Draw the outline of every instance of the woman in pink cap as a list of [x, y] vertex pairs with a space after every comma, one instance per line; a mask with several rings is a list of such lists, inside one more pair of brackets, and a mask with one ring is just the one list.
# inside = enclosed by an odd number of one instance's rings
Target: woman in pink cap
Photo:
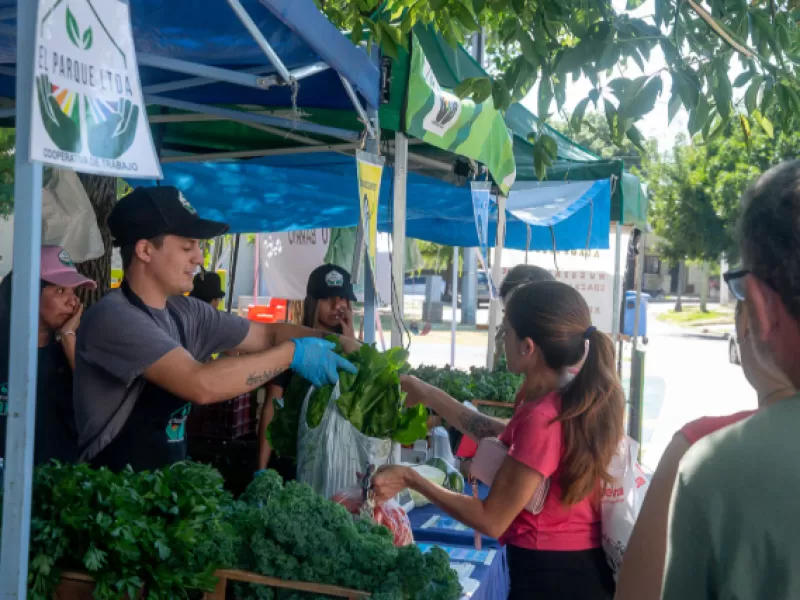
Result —
[[[40, 464], [51, 460], [74, 462], [76, 458], [77, 444], [72, 397], [72, 372], [75, 361], [75, 340], [83, 308], [74, 290], [81, 287], [96, 289], [96, 283], [78, 273], [74, 264], [64, 249], [58, 246], [43, 246], [41, 250], [41, 290], [39, 312], [36, 430], [35, 439], [34, 462]], [[0, 284], [0, 457], [4, 456], [8, 405], [8, 364], [11, 351], [16, 349], [10, 347], [11, 273]]]

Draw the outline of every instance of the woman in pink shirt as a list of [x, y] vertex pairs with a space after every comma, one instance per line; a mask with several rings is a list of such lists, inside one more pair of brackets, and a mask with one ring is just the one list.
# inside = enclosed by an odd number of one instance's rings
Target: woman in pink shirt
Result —
[[[438, 389], [406, 376], [402, 382], [411, 402], [422, 402], [477, 442], [484, 437], [499, 437], [509, 451], [496, 475], [488, 497], [482, 500], [451, 492], [429, 482], [406, 466], [381, 467], [372, 481], [378, 502], [408, 487], [424, 495], [452, 517], [485, 534], [496, 537], [507, 547], [511, 583], [510, 600], [580, 600], [611, 599], [614, 592], [613, 578], [601, 547], [599, 494], [604, 484], [611, 481], [607, 468], [623, 434], [624, 395], [615, 371], [612, 341], [592, 326], [590, 312], [582, 296], [570, 286], [554, 281], [527, 284], [514, 292], [506, 308], [506, 335], [504, 341], [509, 371], [525, 375], [513, 418], [507, 425], [496, 419], [470, 410]], [[550, 481], [542, 512], [536, 515], [524, 508], [545, 480]], [[584, 361], [581, 369], [566, 387], [562, 387], [566, 370]]]

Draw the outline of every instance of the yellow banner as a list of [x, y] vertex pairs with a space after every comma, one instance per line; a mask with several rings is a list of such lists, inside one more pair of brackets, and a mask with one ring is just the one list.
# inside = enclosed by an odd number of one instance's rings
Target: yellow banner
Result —
[[380, 187], [384, 162], [383, 157], [360, 151], [356, 151], [361, 217], [364, 234], [364, 241], [370, 261], [370, 265], [374, 278], [377, 250], [377, 223]]

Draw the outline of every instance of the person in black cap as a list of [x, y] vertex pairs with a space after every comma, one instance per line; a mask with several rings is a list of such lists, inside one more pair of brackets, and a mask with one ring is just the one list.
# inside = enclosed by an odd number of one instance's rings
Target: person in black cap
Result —
[[[357, 301], [349, 272], [338, 266], [325, 264], [312, 271], [307, 282], [307, 294], [303, 304], [302, 325], [351, 338], [355, 338], [352, 315], [352, 302]], [[293, 461], [278, 457], [273, 457], [271, 447], [266, 438], [266, 431], [274, 415], [274, 402], [283, 397], [293, 375], [288, 371], [267, 385], [266, 398], [261, 414], [259, 438], [260, 442], [258, 464], [259, 470], [265, 470], [270, 463], [286, 480], [294, 479], [294, 468]]]
[[221, 278], [217, 273], [205, 271], [202, 271], [194, 276], [193, 288], [189, 296], [207, 303], [214, 309], [218, 309], [220, 301], [225, 297], [225, 292], [222, 288]]
[[325, 330], [351, 338], [355, 338], [352, 316], [352, 307], [351, 303], [356, 301], [349, 272], [338, 266], [325, 264], [317, 268], [310, 274], [307, 286], [307, 293], [303, 306], [303, 325], [309, 327]]
[[[197, 299], [182, 296], [192, 290], [194, 273], [204, 260], [199, 241], [221, 235], [229, 229], [226, 224], [200, 218], [176, 187], [137, 188], [118, 202], [107, 221], [122, 258], [124, 275], [120, 290], [111, 292], [86, 312], [77, 337], [74, 398], [80, 461], [121, 471], [129, 464], [136, 471], [156, 469], [187, 458], [185, 423], [192, 404], [208, 404], [224, 401], [255, 389], [290, 368], [317, 385], [338, 381], [337, 368], [355, 372], [354, 366], [332, 352], [333, 344], [320, 339], [325, 333], [294, 325], [254, 323], [214, 309]], [[242, 355], [223, 360], [206, 362], [211, 355], [229, 350]], [[358, 344], [343, 340], [350, 351]]]

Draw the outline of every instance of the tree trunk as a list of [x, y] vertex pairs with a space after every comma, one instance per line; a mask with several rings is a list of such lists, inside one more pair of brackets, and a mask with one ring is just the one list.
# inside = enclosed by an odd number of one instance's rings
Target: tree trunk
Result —
[[81, 290], [80, 295], [81, 300], [87, 308], [104, 296], [110, 290], [112, 246], [111, 234], [106, 223], [107, 218], [116, 202], [117, 178], [94, 175], [79, 174], [80, 181], [83, 185], [93, 207], [105, 249], [104, 254], [97, 259], [76, 264], [78, 271], [85, 276], [94, 280], [97, 284], [97, 290]]
[[700, 311], [704, 313], [708, 312], [707, 306], [709, 294], [709, 278], [710, 266], [708, 262], [704, 262], [702, 268], [702, 274], [700, 294]]
[[677, 297], [674, 312], [678, 313], [682, 312], [682, 297], [684, 289], [684, 261], [679, 262], [678, 273], [677, 278], [678, 276]]

